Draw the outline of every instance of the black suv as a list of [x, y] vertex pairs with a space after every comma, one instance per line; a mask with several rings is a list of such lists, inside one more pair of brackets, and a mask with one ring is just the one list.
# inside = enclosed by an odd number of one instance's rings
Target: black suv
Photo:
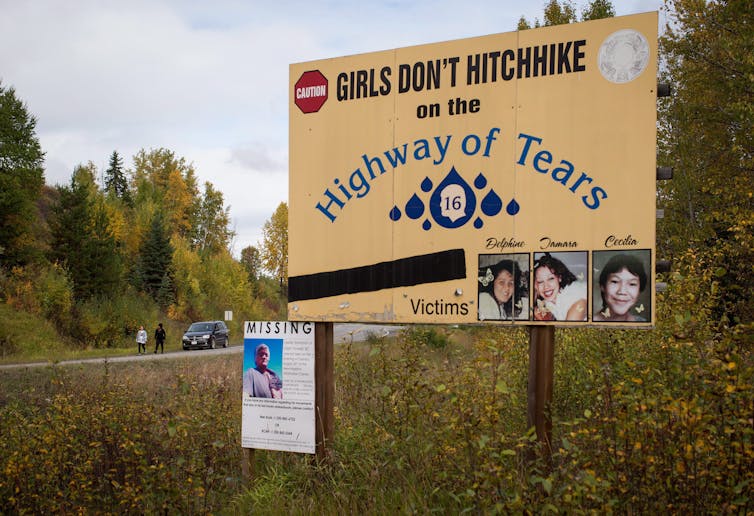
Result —
[[226, 325], [223, 321], [203, 321], [201, 322], [195, 322], [187, 329], [182, 338], [183, 349], [186, 350], [193, 348], [207, 348], [214, 349], [218, 346], [227, 347], [229, 342], [229, 331]]

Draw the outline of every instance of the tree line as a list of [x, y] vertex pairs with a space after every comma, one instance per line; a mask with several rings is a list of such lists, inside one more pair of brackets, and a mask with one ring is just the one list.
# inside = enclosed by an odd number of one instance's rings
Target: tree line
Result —
[[[75, 167], [68, 185], [48, 186], [44, 178], [44, 155], [36, 135], [36, 121], [13, 89], [0, 83], [0, 301], [53, 322], [63, 338], [89, 345], [110, 346], [131, 334], [139, 323], [164, 317], [177, 321], [220, 318], [225, 310], [232, 310], [240, 318], [279, 318], [285, 304], [280, 295], [280, 264], [287, 262], [287, 242], [278, 234], [280, 225], [287, 227], [287, 206], [283, 202], [276, 212], [283, 212], [283, 220], [273, 214], [260, 247], [250, 246], [242, 250], [240, 261], [232, 257], [231, 248], [234, 234], [223, 195], [209, 181], [200, 186], [193, 165], [166, 148], [140, 150], [133, 158], [133, 169], [125, 169], [120, 153], [113, 151], [107, 169], [100, 172], [92, 162]], [[268, 267], [275, 279], [265, 274]]]

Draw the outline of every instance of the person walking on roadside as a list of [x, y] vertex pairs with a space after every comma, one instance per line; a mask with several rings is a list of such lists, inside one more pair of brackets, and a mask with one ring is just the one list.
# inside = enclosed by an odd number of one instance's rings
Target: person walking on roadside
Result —
[[154, 352], [156, 355], [158, 347], [159, 347], [162, 354], [164, 354], [164, 344], [166, 337], [166, 332], [163, 327], [163, 323], [158, 323], [158, 327], [155, 331], [155, 348]]
[[138, 354], [146, 353], [147, 332], [142, 324], [137, 332], [136, 337], [138, 348]]

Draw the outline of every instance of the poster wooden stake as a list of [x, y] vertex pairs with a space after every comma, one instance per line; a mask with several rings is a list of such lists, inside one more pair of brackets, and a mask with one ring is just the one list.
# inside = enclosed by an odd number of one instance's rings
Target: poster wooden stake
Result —
[[247, 485], [250, 485], [254, 478], [254, 463], [255, 449], [251, 448], [242, 448], [242, 472], [243, 478]]
[[334, 331], [332, 322], [315, 322], [315, 439], [316, 443], [315, 454], [318, 459], [324, 459], [328, 456], [329, 447], [334, 435], [334, 359], [333, 340]]
[[528, 428], [534, 427], [543, 456], [549, 464], [551, 454], [552, 422], [550, 410], [552, 404], [554, 349], [554, 326], [530, 326], [529, 331], [530, 340], [529, 353], [528, 402], [527, 416]]

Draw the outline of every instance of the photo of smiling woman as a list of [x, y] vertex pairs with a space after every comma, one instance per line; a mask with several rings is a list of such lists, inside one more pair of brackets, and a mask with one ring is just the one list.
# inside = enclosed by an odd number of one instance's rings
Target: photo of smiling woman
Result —
[[487, 320], [529, 320], [529, 301], [528, 297], [529, 283], [529, 254], [494, 254], [494, 255], [479, 255], [478, 287], [479, 291], [478, 304], [478, 317], [480, 321]]
[[[647, 288], [648, 280], [647, 272], [650, 261], [650, 250], [613, 251], [594, 252], [594, 288], [599, 287], [599, 297], [595, 291], [593, 321], [598, 322], [648, 322], [646, 315], [651, 312], [651, 297]], [[601, 298], [601, 303], [596, 301]]]
[[535, 253], [533, 288], [535, 299], [533, 309], [534, 319], [540, 321], [587, 321], [587, 252], [560, 252], [558, 253]]

